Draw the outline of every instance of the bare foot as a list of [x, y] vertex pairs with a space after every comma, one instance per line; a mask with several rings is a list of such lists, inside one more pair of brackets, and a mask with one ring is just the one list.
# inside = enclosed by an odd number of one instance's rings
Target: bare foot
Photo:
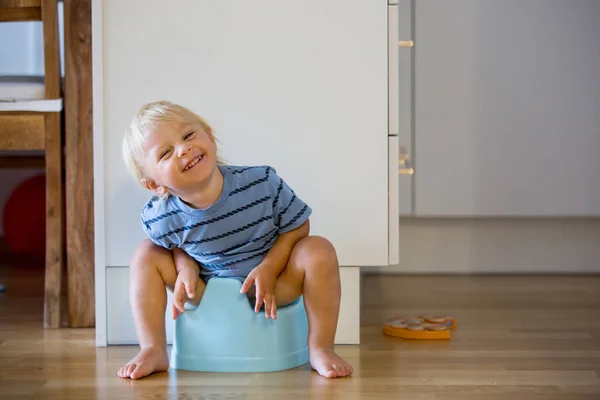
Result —
[[140, 379], [153, 373], [154, 372], [159, 372], [166, 371], [169, 366], [168, 357], [165, 349], [151, 347], [143, 349], [130, 361], [118, 371], [118, 376], [122, 378]]
[[336, 354], [333, 349], [325, 348], [309, 348], [310, 359], [310, 363], [313, 369], [314, 369], [321, 375], [327, 378], [334, 378], [348, 376], [353, 373], [353, 367]]

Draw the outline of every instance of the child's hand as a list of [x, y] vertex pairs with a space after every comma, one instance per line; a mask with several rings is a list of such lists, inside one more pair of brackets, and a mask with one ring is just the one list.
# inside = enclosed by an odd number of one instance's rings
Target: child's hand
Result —
[[265, 314], [266, 318], [271, 318], [276, 319], [276, 306], [275, 289], [277, 276], [271, 269], [263, 267], [259, 266], [252, 270], [244, 282], [241, 289], [240, 293], [245, 294], [250, 289], [253, 284], [256, 288], [256, 295], [255, 312], [259, 312], [260, 309], [264, 301], [265, 307]]
[[184, 267], [178, 274], [174, 287], [173, 294], [172, 314], [174, 320], [185, 311], [184, 306], [185, 302], [194, 298], [199, 278], [197, 269], [192, 267]]

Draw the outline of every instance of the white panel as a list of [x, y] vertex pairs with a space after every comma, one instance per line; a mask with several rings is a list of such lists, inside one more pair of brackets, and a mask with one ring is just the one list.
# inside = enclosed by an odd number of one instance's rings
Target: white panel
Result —
[[400, 223], [399, 205], [400, 201], [399, 182], [400, 178], [404, 179], [406, 176], [399, 176], [398, 171], [399, 147], [397, 136], [389, 136], [389, 151], [389, 193], [388, 212], [389, 216], [388, 229], [389, 252], [388, 261], [390, 265], [399, 263], [399, 221]]
[[43, 112], [55, 112], [63, 110], [63, 102], [62, 97], [61, 99], [47, 100], [18, 101], [0, 101], [0, 112], [11, 111], [20, 111]]
[[397, 135], [400, 129], [399, 122], [399, 114], [400, 110], [399, 101], [399, 90], [400, 86], [399, 82], [400, 74], [399, 64], [398, 27], [398, 6], [388, 6], [388, 13], [388, 87], [388, 133], [391, 135]]
[[102, 79], [103, 73], [102, 52], [103, 46], [102, 23], [102, 1], [92, 1], [92, 55], [93, 131], [94, 204], [94, 246], [95, 290], [95, 306], [96, 346], [107, 346], [107, 323], [106, 300], [107, 295], [106, 288], [106, 245], [105, 213], [105, 203], [104, 142], [103, 85]]
[[347, 267], [340, 269], [340, 274], [342, 291], [340, 309], [338, 323], [335, 340], [335, 344], [360, 344], [360, 267]]
[[142, 103], [165, 98], [182, 103], [206, 117], [213, 126], [225, 159], [236, 164], [271, 164], [313, 208], [312, 233], [325, 236], [335, 244], [341, 265], [385, 265], [388, 259], [387, 99], [387, 3], [370, 1], [284, 2], [278, 0], [244, 1], [179, 1], [177, 8], [165, 1], [126, 1], [108, 0], [103, 2], [104, 94], [104, 162], [107, 265], [126, 265], [134, 248], [144, 237], [139, 223], [139, 212], [148, 195], [129, 178], [121, 158], [120, 141], [127, 124]]
[[[107, 321], [108, 319], [107, 332], [107, 345], [128, 344], [139, 344], [136, 334], [128, 297], [129, 273], [129, 268], [106, 268], [106, 290], [109, 295], [106, 299]], [[172, 293], [166, 290], [168, 303], [166, 308], [165, 319], [167, 338], [167, 343], [172, 345], [173, 336], [174, 322], [171, 316]]]
[[[398, 74], [398, 103], [399, 111], [398, 131], [399, 145], [405, 149], [411, 165], [414, 166], [413, 141], [413, 82], [414, 78], [412, 65], [414, 52], [414, 48], [402, 47], [398, 49], [398, 70], [389, 73]], [[413, 40], [412, 33], [412, 0], [400, 0], [397, 7], [398, 29], [396, 42]], [[403, 216], [412, 215], [414, 211], [413, 199], [414, 175], [401, 175], [399, 182], [399, 213]]]
[[600, 215], [600, 111], [600, 54], [598, 50], [600, 2], [593, 0], [568, 1], [556, 0], [466, 0], [458, 2], [416, 2], [416, 149], [416, 214], [423, 216], [563, 216]]
[[[129, 302], [128, 290], [129, 280], [129, 268], [106, 268], [106, 288], [109, 295], [106, 299], [107, 318], [108, 322], [106, 335], [108, 345], [126, 344], [131, 345], [139, 344], [136, 334]], [[335, 344], [360, 344], [360, 276], [359, 267], [347, 267], [339, 269], [342, 286], [342, 294], [338, 324], [335, 340]], [[167, 306], [165, 316], [167, 343], [172, 345], [174, 325], [170, 312], [172, 301], [172, 293], [167, 290]]]
[[398, 41], [410, 41], [415, 39], [412, 36], [412, 4], [411, 0], [401, 0], [398, 5], [396, 14], [397, 20], [396, 46], [397, 50], [398, 64], [396, 71], [390, 71], [390, 75], [395, 74], [398, 80], [398, 108], [399, 110], [398, 133], [400, 140], [400, 144], [406, 147], [407, 151], [412, 152], [412, 133], [413, 91], [412, 87], [413, 81], [413, 71], [412, 64], [415, 47], [398, 47]]

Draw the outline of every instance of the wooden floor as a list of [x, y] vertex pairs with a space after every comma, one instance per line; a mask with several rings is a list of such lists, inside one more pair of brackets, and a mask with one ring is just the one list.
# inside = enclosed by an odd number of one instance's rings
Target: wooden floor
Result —
[[[133, 382], [116, 377], [117, 369], [137, 352], [134, 347], [95, 348], [93, 329], [42, 330], [42, 305], [43, 271], [39, 268], [23, 266], [9, 270], [0, 266], [0, 283], [8, 284], [8, 291], [0, 296], [0, 399], [165, 399], [169, 398], [236, 399], [441, 399], [450, 400], [483, 399], [600, 399], [600, 277], [442, 277], [366, 276], [363, 283], [362, 342], [361, 346], [339, 346], [337, 350], [355, 366], [354, 377], [338, 380], [325, 380], [305, 366], [284, 372], [247, 374], [214, 374], [171, 371]], [[380, 324], [385, 318], [400, 314], [414, 315], [447, 313], [457, 318], [458, 327], [450, 341], [405, 341], [381, 335]]]

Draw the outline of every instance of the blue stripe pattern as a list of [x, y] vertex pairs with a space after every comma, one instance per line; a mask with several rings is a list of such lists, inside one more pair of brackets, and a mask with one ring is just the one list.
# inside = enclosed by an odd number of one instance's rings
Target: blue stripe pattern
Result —
[[294, 194], [287, 207], [286, 207], [278, 214], [277, 219], [278, 223], [280, 221], [284, 214], [286, 214], [287, 210], [291, 207], [296, 199], [296, 195]]
[[298, 221], [301, 216], [305, 213], [308, 208], [308, 207], [306, 204], [298, 214], [294, 216], [294, 218], [286, 224], [279, 229], [281, 230], [285, 229], [288, 227], [292, 225]]
[[254, 167], [244, 167], [246, 168], [236, 169], [232, 169], [231, 173], [234, 175], [236, 174], [240, 174], [253, 168]]
[[250, 250], [246, 251], [242, 251], [233, 253], [226, 254], [229, 256], [234, 256], [251, 253], [254, 252], [264, 249], [268, 247], [267, 251], [268, 249], [269, 251], [271, 247], [279, 236], [276, 234], [270, 236], [269, 241], [266, 242], [265, 241], [263, 245], [255, 249]]
[[268, 179], [268, 175], [264, 177], [256, 180], [247, 185], [241, 187], [232, 191], [229, 195], [234, 195], [247, 190], [252, 187], [256, 185], [267, 181]]
[[209, 242], [224, 238], [243, 231], [253, 227], [265, 221], [272, 219], [271, 215], [265, 216], [253, 222], [243, 226], [219, 235], [198, 240], [185, 241], [181, 244], [185, 245], [192, 244], [196, 245]]
[[250, 260], [257, 257], [266, 255], [268, 251], [269, 250], [266, 250], [259, 253], [238, 260], [225, 262], [226, 263], [216, 264], [203, 264], [204, 266], [209, 268], [212, 269], [223, 268]]
[[283, 181], [284, 180], [280, 179], [276, 194], [275, 195], [273, 202], [273, 209], [276, 209], [277, 205], [281, 192], [283, 188]]
[[173, 210], [159, 216], [146, 221], [142, 221], [144, 222], [142, 223], [148, 227], [152, 224], [157, 222], [163, 219], [171, 216], [176, 215], [182, 211], [180, 210]]
[[159, 240], [171, 235], [177, 233], [196, 228], [205, 225], [211, 224], [217, 222], [235, 215], [250, 208], [258, 205], [270, 199], [266, 196], [262, 198], [245, 205], [225, 214], [215, 218], [209, 220], [203, 221], [197, 223], [172, 230], [162, 235], [157, 237]]
[[155, 244], [170, 249], [178, 246], [199, 263], [203, 279], [209, 279], [216, 276], [243, 279], [262, 261], [280, 235], [299, 227], [310, 217], [312, 210], [270, 166], [228, 166], [218, 165], [219, 170], [223, 173], [223, 189], [218, 201], [204, 209], [194, 209], [175, 196], [164, 198], [153, 197], [142, 210], [142, 228]]
[[[249, 244], [262, 241], [267, 237], [269, 237], [265, 245], [269, 244], [271, 239], [277, 236], [277, 228], [275, 228], [270, 231], [258, 237], [243, 243], [239, 243], [226, 249], [220, 251], [214, 252], [196, 253], [198, 252], [190, 252], [192, 255], [201, 257], [214, 256], [218, 255], [220, 256], [231, 255], [235, 255], [244, 253], [248, 252], [248, 251], [236, 253], [228, 253], [242, 247], [246, 246]], [[248, 250], [253, 251], [255, 250]]]

